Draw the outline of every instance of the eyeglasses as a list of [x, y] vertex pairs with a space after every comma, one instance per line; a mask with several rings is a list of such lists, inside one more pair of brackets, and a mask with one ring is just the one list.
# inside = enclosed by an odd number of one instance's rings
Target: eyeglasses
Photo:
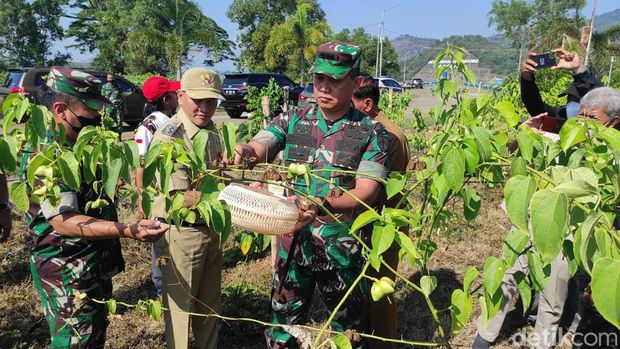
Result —
[[72, 110], [67, 104], [64, 104], [69, 111], [71, 111], [80, 123], [80, 127], [76, 127], [72, 125], [70, 126], [72, 127], [74, 131], [78, 132], [83, 128], [87, 126], [97, 126], [101, 124], [101, 115], [98, 114], [98, 115], [93, 118], [83, 116], [79, 115]]

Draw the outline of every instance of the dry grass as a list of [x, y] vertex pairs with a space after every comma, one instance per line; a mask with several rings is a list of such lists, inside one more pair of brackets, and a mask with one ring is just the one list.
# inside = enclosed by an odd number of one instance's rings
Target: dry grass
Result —
[[[480, 189], [483, 205], [479, 216], [474, 222], [468, 223], [460, 219], [458, 204], [451, 208], [457, 213], [452, 219], [449, 231], [444, 231], [435, 240], [439, 248], [432, 257], [429, 267], [431, 274], [437, 276], [439, 285], [431, 297], [438, 309], [444, 309], [449, 305], [451, 292], [462, 285], [463, 272], [471, 265], [481, 268], [486, 256], [501, 254], [501, 243], [509, 226], [507, 219], [499, 207], [500, 189]], [[39, 300], [33, 286], [28, 266], [28, 253], [30, 239], [23, 222], [16, 219], [14, 233], [8, 242], [0, 246], [0, 348], [40, 348], [49, 345], [47, 325], [39, 308]], [[269, 308], [269, 289], [271, 273], [270, 256], [264, 255], [245, 260], [240, 255], [231, 238], [227, 244], [223, 274], [223, 314], [237, 317], [251, 317], [267, 321]], [[117, 315], [111, 315], [107, 338], [107, 348], [165, 348], [163, 322], [156, 322], [143, 314], [137, 314], [121, 307]], [[126, 262], [126, 272], [114, 277], [114, 296], [119, 301], [134, 303], [139, 299], [155, 298], [156, 294], [150, 280], [150, 246], [130, 240], [123, 240], [123, 251]], [[400, 332], [405, 339], [424, 341], [438, 340], [438, 334], [423, 298], [399, 281], [396, 294], [399, 307]], [[262, 328], [257, 325], [238, 322], [221, 323], [219, 348], [263, 348]], [[451, 339], [452, 344], [466, 347], [470, 345], [475, 332], [475, 318], [478, 314], [477, 309], [469, 324], [458, 334]], [[403, 261], [398, 268], [400, 272], [414, 282], [419, 282], [420, 272]], [[326, 319], [327, 314], [317, 301], [310, 318], [317, 324]], [[449, 312], [440, 312], [440, 319], [444, 328], [449, 331], [450, 323]], [[503, 339], [496, 347], [510, 347], [509, 343]], [[507, 338], [511, 331], [506, 329], [503, 338]]]

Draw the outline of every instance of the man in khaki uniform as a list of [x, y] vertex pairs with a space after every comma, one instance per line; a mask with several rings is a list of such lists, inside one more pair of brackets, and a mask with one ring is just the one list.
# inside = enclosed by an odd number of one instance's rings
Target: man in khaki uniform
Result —
[[[164, 306], [172, 310], [165, 312], [166, 340], [168, 348], [188, 348], [190, 317], [187, 312], [206, 314], [219, 312], [221, 299], [221, 282], [222, 252], [219, 246], [219, 237], [212, 227], [197, 219], [195, 224], [183, 223], [180, 231], [174, 228], [155, 244], [157, 257], [170, 257], [162, 269]], [[216, 73], [201, 67], [188, 69], [182, 77], [178, 97], [180, 108], [177, 114], [163, 124], [156, 132], [153, 140], [166, 143], [182, 138], [191, 150], [193, 139], [202, 128], [209, 131], [206, 159], [207, 164], [221, 157], [222, 150], [218, 132], [211, 119], [218, 105], [218, 99], [224, 99], [221, 95], [221, 80]], [[195, 348], [216, 348], [218, 323], [216, 318], [192, 317], [192, 329], [195, 339]], [[201, 193], [190, 187], [192, 179], [184, 169], [177, 169], [171, 176], [169, 190], [171, 195], [179, 191], [185, 192], [184, 207], [191, 207], [197, 203]], [[163, 220], [167, 215], [164, 196], [160, 195], [155, 200], [153, 212], [156, 217]]]
[[[356, 79], [356, 88], [353, 94], [352, 101], [356, 108], [384, 126], [388, 134], [388, 152], [386, 166], [389, 173], [396, 172], [403, 174], [406, 172], [410, 156], [408, 141], [402, 129], [385, 117], [381, 112], [379, 106], [380, 92], [377, 83], [370, 74], [362, 73]], [[376, 336], [398, 339], [397, 307], [394, 297], [391, 295], [375, 302], [370, 298], [370, 320], [371, 330]], [[398, 194], [388, 200], [386, 190], [383, 186], [373, 206], [380, 210], [384, 207], [396, 207], [403, 195]], [[398, 256], [399, 246], [395, 241], [390, 248], [382, 255], [385, 261], [396, 271], [399, 260]], [[386, 268], [382, 266], [378, 273], [373, 268], [369, 268], [369, 274], [374, 277], [379, 278], [386, 276], [396, 281], [396, 276]], [[395, 348], [394, 343], [369, 340], [369, 349], [379, 348], [384, 349]], [[404, 233], [408, 233], [408, 228], [400, 228]], [[366, 232], [369, 236], [372, 232]]]

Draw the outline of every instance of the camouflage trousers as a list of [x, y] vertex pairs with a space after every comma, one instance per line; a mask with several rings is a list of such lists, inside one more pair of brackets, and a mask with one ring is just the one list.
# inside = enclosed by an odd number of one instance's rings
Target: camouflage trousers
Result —
[[[106, 305], [87, 300], [78, 307], [74, 298], [75, 289], [63, 283], [62, 276], [56, 277], [40, 273], [31, 258], [30, 267], [35, 287], [40, 297], [45, 318], [48, 323], [51, 337], [50, 348], [54, 349], [103, 348], [105, 343], [106, 331], [108, 325]], [[87, 298], [100, 300], [110, 298], [112, 294], [112, 281], [109, 279], [91, 283], [86, 289], [78, 291], [87, 293]]]
[[[280, 324], [293, 325], [304, 324], [307, 319], [316, 285], [330, 313], [337, 306], [361, 271], [361, 267], [355, 267], [322, 271], [313, 271], [308, 267], [301, 266], [292, 260], [288, 271], [286, 280], [280, 280], [281, 270], [276, 270], [273, 277], [271, 307], [271, 322]], [[331, 323], [332, 330], [342, 332], [348, 329], [354, 329], [360, 332], [366, 332], [367, 324], [368, 303], [366, 298], [368, 287], [364, 278], [355, 288], [341, 307]], [[281, 327], [272, 327], [265, 331], [268, 348], [274, 349], [293, 348], [298, 347], [296, 339]], [[362, 342], [354, 343], [354, 348], [365, 348]], [[280, 294], [276, 294], [281, 282], [285, 282]], [[280, 269], [284, 263], [278, 263]]]

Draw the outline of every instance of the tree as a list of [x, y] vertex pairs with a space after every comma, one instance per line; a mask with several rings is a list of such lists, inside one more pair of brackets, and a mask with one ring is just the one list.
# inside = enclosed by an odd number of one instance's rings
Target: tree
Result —
[[63, 38], [63, 29], [58, 22], [62, 13], [62, 9], [68, 0], [37, 0], [33, 1], [19, 0], [5, 0], [0, 7], [0, 53], [0, 62], [4, 60], [5, 64], [25, 66], [52, 64], [64, 64], [68, 62], [69, 56], [57, 52], [54, 56], [50, 51], [52, 42]]
[[303, 2], [299, 4], [295, 13], [287, 18], [284, 22], [273, 27], [270, 33], [269, 39], [264, 51], [265, 66], [269, 70], [280, 72], [284, 72], [288, 75], [294, 78], [300, 77], [302, 86], [304, 83], [304, 75], [309, 65], [314, 58], [317, 46], [326, 41], [331, 34], [331, 28], [325, 20], [311, 22], [308, 15], [313, 9], [313, 3], [307, 2]]
[[[363, 56], [362, 65], [361, 70], [372, 75], [375, 73], [377, 47], [377, 39], [368, 33], [367, 34], [363, 28], [357, 28], [350, 31], [349, 29], [345, 29], [334, 35], [333, 40], [347, 41], [359, 46], [362, 48]], [[383, 62], [384, 62], [382, 70], [386, 76], [397, 77], [401, 75], [401, 69], [398, 54], [388, 38], [385, 38], [383, 50]]]
[[599, 75], [609, 78], [609, 71], [612, 60], [612, 57], [614, 57], [615, 66], [611, 66], [612, 79], [611, 86], [620, 86], [620, 68], [618, 64], [620, 60], [620, 24], [612, 26], [601, 32], [594, 32], [592, 38], [592, 46], [590, 54], [591, 60], [591, 68], [595, 70]]
[[521, 0], [493, 0], [492, 9], [489, 14], [489, 24], [493, 25], [511, 41], [515, 48], [522, 44], [532, 46], [536, 43], [543, 43], [543, 49], [549, 49], [561, 43], [563, 33], [575, 37], [579, 37], [581, 27], [585, 22], [581, 12], [585, 5], [585, 0], [535, 0], [531, 1]]
[[204, 16], [196, 3], [185, 0], [80, 0], [75, 6], [81, 9], [78, 13], [75, 20], [70, 26], [69, 33], [76, 38], [78, 48], [82, 51], [99, 50], [95, 60], [95, 65], [102, 68], [122, 72], [141, 73], [152, 72], [163, 74], [174, 71], [179, 75], [182, 64], [189, 59], [190, 50], [203, 51], [203, 64], [210, 65], [233, 56], [232, 49], [233, 44], [228, 38], [228, 34], [209, 17]]
[[[265, 48], [269, 40], [271, 33], [273, 27], [284, 22], [286, 18], [295, 13], [297, 9], [298, 3], [305, 3], [310, 4], [310, 10], [306, 13], [308, 23], [316, 23], [325, 19], [325, 14], [316, 0], [233, 0], [227, 11], [227, 16], [232, 22], [237, 23], [240, 33], [237, 38], [237, 44], [241, 50], [241, 52], [237, 59], [236, 65], [240, 69], [245, 68], [252, 71], [263, 71], [267, 70], [265, 63]], [[283, 71], [284, 67], [278, 67], [276, 71]]]

